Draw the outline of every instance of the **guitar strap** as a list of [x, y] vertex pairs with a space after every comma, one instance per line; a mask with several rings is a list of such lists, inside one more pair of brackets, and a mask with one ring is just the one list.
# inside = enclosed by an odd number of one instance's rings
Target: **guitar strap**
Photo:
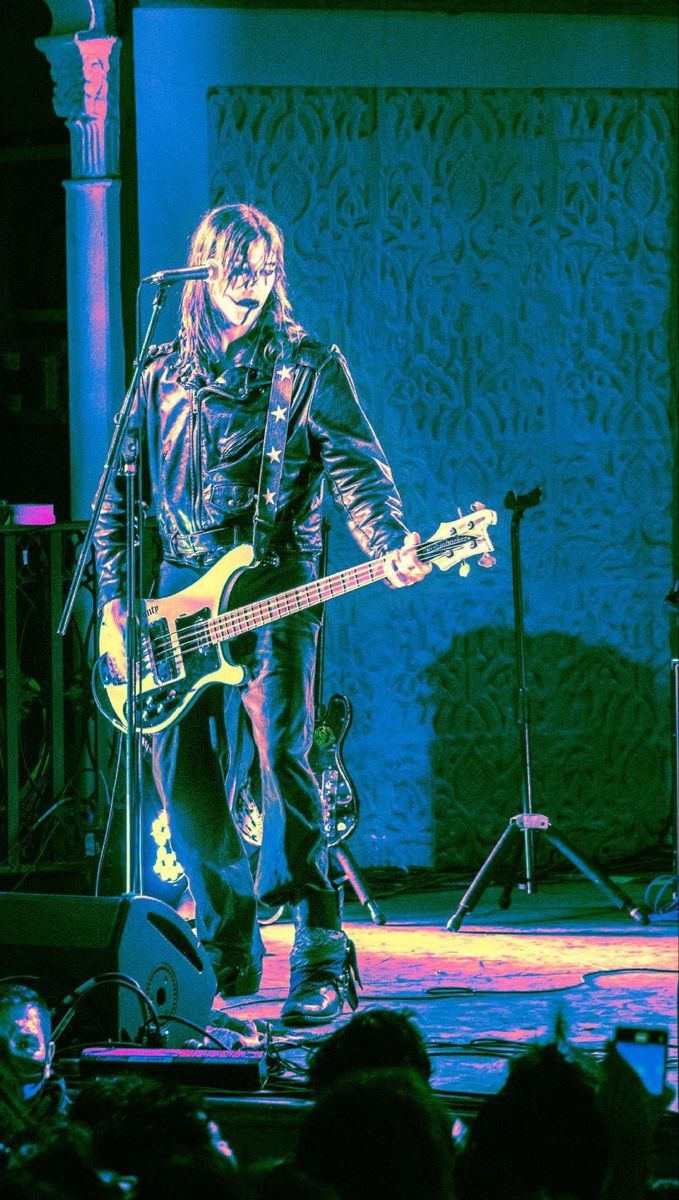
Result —
[[276, 359], [273, 373], [265, 427], [257, 497], [253, 525], [253, 544], [256, 562], [261, 563], [270, 558], [269, 550], [277, 509], [285, 455], [286, 442], [290, 416], [294, 375], [293, 366], [286, 352], [281, 352]]

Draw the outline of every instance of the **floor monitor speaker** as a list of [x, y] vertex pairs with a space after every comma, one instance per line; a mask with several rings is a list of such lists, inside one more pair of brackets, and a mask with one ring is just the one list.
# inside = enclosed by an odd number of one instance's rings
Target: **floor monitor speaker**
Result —
[[[60, 1006], [65, 997], [87, 982], [112, 971], [131, 977], [149, 997], [167, 1028], [167, 1045], [179, 1048], [186, 1040], [197, 1035], [191, 1025], [203, 1028], [208, 1020], [217, 985], [211, 963], [186, 922], [167, 905], [146, 896], [99, 897], [9, 893], [0, 893], [0, 979], [18, 978], [36, 989], [60, 1018]], [[108, 981], [84, 991], [68, 1029], [68, 1041], [91, 1045], [105, 1040], [136, 1042], [149, 1013], [134, 990], [122, 984]]]

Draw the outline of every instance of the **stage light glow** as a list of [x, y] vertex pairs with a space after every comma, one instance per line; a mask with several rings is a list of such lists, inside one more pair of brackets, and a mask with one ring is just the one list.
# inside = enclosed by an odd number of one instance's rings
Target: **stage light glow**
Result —
[[169, 823], [165, 811], [161, 811], [151, 824], [151, 835], [157, 848], [156, 858], [153, 867], [154, 872], [162, 882], [174, 884], [185, 874], [184, 870], [171, 846]]

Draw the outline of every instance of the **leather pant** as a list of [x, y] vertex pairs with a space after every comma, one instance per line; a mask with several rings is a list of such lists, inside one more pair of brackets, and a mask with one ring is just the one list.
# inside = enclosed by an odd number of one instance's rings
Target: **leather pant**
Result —
[[[337, 898], [328, 877], [328, 852], [323, 834], [319, 789], [307, 761], [313, 733], [313, 685], [320, 614], [312, 608], [235, 639], [229, 646], [230, 657], [246, 666], [249, 674], [240, 689], [209, 686], [183, 718], [153, 738], [153, 767], [155, 783], [168, 814], [173, 848], [187, 875], [196, 905], [197, 933], [213, 963], [219, 981], [219, 972], [261, 961], [264, 950], [257, 923], [256, 896], [273, 905], [288, 902], [301, 908], [306, 924], [338, 929]], [[263, 836], [255, 885], [247, 856], [230, 809], [244, 776], [241, 759], [243, 723], [248, 725], [261, 768]], [[273, 572], [247, 570], [235, 584], [229, 606], [244, 604], [268, 592], [281, 591], [316, 578], [316, 567], [309, 561], [288, 560]], [[157, 593], [169, 596], [194, 582], [202, 571], [163, 563]]]

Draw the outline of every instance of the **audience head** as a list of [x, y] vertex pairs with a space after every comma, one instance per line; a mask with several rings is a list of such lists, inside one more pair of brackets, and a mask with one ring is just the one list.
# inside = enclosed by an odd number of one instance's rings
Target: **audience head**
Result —
[[417, 1195], [429, 1200], [449, 1200], [453, 1193], [453, 1167], [454, 1149], [448, 1116], [444, 1106], [421, 1077], [413, 1071], [382, 1069], [352, 1073], [322, 1093], [301, 1127], [298, 1145], [298, 1166], [311, 1177], [334, 1188], [341, 1200], [410, 1200]]
[[94, 1159], [98, 1166], [127, 1175], [135, 1175], [141, 1180], [150, 1174], [171, 1155], [177, 1157], [202, 1156], [203, 1161], [217, 1159], [232, 1171], [234, 1163], [215, 1123], [210, 1120], [190, 1091], [179, 1087], [168, 1089], [164, 1082], [129, 1075], [91, 1080], [85, 1085], [72, 1106], [71, 1117], [91, 1129]]
[[84, 1195], [90, 1200], [118, 1200], [121, 1195], [118, 1178], [111, 1173], [99, 1172], [92, 1161], [91, 1141], [88, 1130], [73, 1123], [65, 1123], [40, 1130], [35, 1141], [25, 1143], [14, 1155], [2, 1180], [2, 1200], [80, 1200]]
[[14, 1075], [20, 1095], [27, 1102], [37, 1096], [50, 1073], [54, 1047], [51, 1041], [51, 1016], [48, 1006], [34, 990], [21, 984], [0, 984], [0, 1053]]
[[600, 1110], [593, 1076], [580, 1065], [568, 1059], [554, 1043], [532, 1048], [512, 1063], [507, 1080], [500, 1092], [486, 1100], [474, 1122], [456, 1169], [457, 1190], [460, 1200], [584, 1200], [595, 1200], [600, 1194], [608, 1164], [609, 1142], [605, 1121]]
[[333, 1189], [312, 1179], [293, 1164], [288, 1162], [275, 1162], [255, 1165], [245, 1170], [241, 1177], [243, 1187], [242, 1200], [339, 1200], [338, 1193]]
[[317, 1096], [349, 1073], [387, 1068], [412, 1070], [427, 1083], [431, 1074], [431, 1064], [423, 1037], [408, 1013], [381, 1008], [372, 1008], [358, 1013], [321, 1042], [311, 1061], [308, 1076], [313, 1093]]
[[185, 1200], [189, 1197], [198, 1197], [202, 1200], [244, 1200], [245, 1195], [239, 1176], [227, 1159], [210, 1151], [200, 1150], [188, 1154], [174, 1155], [163, 1161], [156, 1162], [152, 1171], [145, 1172], [140, 1178], [134, 1192], [134, 1200]]

